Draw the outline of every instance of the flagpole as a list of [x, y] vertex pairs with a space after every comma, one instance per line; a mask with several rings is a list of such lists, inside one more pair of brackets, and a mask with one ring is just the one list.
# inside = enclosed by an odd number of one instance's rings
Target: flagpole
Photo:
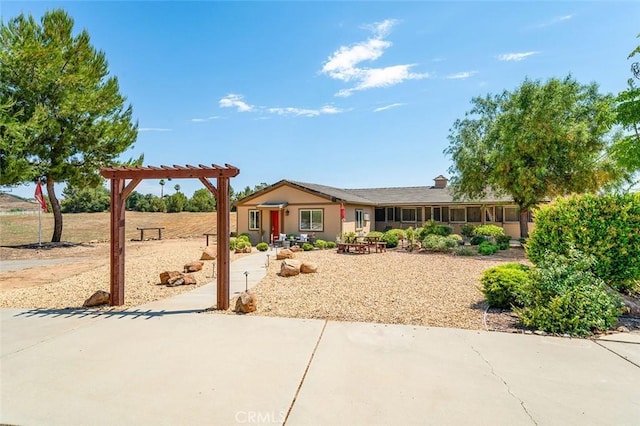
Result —
[[41, 216], [42, 210], [39, 205], [38, 208], [38, 214], [39, 222], [38, 241], [38, 245], [41, 246], [42, 225], [41, 220]]

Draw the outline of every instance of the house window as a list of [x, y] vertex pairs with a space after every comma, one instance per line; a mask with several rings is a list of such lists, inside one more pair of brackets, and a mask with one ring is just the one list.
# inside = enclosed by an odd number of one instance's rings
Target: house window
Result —
[[258, 210], [249, 210], [249, 230], [259, 230], [260, 228], [260, 211]]
[[492, 206], [485, 208], [485, 221], [488, 222], [494, 222], [495, 215], [494, 214], [494, 207]]
[[356, 209], [355, 212], [356, 229], [360, 229], [364, 228], [364, 213], [362, 209]]
[[439, 207], [434, 207], [433, 210], [433, 220], [436, 222], [440, 222], [441, 220], [441, 208]]
[[442, 216], [441, 221], [444, 222], [448, 222], [449, 220], [449, 208], [447, 207], [442, 207]]
[[481, 222], [482, 216], [481, 208], [479, 207], [468, 207], [467, 206], [466, 211], [467, 219], [466, 217], [467, 222]]
[[501, 206], [496, 206], [495, 209], [495, 221], [498, 222], [503, 222], [503, 207]]
[[417, 215], [416, 208], [402, 208], [401, 213], [401, 221], [404, 222], [416, 222], [417, 218]]
[[517, 207], [504, 207], [504, 222], [519, 222], [519, 212]]
[[317, 209], [299, 209], [299, 231], [316, 231], [320, 232], [323, 231], [323, 210]]
[[385, 222], [386, 220], [385, 216], [386, 210], [385, 208], [375, 208], [375, 221], [378, 222]]
[[431, 207], [425, 207], [425, 221], [430, 221], [432, 217], [431, 211]]
[[466, 222], [466, 212], [465, 208], [453, 208], [453, 207], [448, 210], [450, 210], [450, 214], [451, 222]]
[[386, 211], [387, 216], [386, 219], [388, 222], [392, 222], [395, 221], [394, 210], [394, 208], [393, 207], [389, 207], [387, 208], [386, 209], [387, 213]]

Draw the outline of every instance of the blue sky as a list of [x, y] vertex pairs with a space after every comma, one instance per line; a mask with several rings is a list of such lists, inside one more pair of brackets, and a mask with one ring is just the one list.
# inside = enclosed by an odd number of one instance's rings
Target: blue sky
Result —
[[[351, 188], [431, 185], [435, 176], [446, 173], [451, 161], [443, 155], [451, 125], [469, 109], [472, 97], [514, 89], [526, 78], [544, 80], [571, 74], [581, 83], [598, 82], [602, 92], [617, 93], [625, 88], [631, 63], [626, 57], [640, 42], [640, 2], [267, 2], [156, 2], [152, 1], [76, 2], [0, 1], [3, 22], [23, 12], [39, 17], [51, 8], [63, 8], [74, 18], [76, 30], [88, 29], [93, 46], [105, 52], [111, 73], [118, 77], [121, 91], [132, 105], [139, 127], [138, 141], [122, 158], [145, 156], [145, 165], [231, 164], [240, 168], [241, 174], [230, 182], [235, 189], [287, 179]], [[203, 185], [197, 180], [179, 180], [182, 190], [189, 196]], [[160, 187], [156, 181], [142, 181], [136, 191], [159, 194]], [[13, 189], [18, 195], [33, 196], [32, 186]]]

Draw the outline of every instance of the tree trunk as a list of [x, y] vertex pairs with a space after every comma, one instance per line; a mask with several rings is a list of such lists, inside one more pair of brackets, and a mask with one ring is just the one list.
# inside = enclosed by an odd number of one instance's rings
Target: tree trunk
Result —
[[529, 234], [528, 229], [528, 223], [529, 209], [527, 208], [522, 208], [521, 206], [520, 211], [520, 216], [519, 220], [520, 224], [520, 230], [521, 238], [528, 238]]
[[49, 177], [47, 177], [46, 185], [49, 199], [52, 209], [54, 216], [54, 228], [52, 237], [51, 242], [60, 242], [63, 226], [63, 219], [61, 211], [60, 204], [56, 196], [54, 186], [54, 181]]

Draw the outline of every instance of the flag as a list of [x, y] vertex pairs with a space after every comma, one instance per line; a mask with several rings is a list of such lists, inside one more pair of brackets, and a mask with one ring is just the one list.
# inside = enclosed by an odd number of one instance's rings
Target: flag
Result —
[[47, 212], [47, 205], [43, 195], [41, 184], [39, 181], [37, 181], [35, 190], [34, 197], [38, 202], [40, 206], [44, 212]]
[[340, 207], [340, 217], [343, 222], [345, 218], [345, 209], [344, 204], [341, 204]]

